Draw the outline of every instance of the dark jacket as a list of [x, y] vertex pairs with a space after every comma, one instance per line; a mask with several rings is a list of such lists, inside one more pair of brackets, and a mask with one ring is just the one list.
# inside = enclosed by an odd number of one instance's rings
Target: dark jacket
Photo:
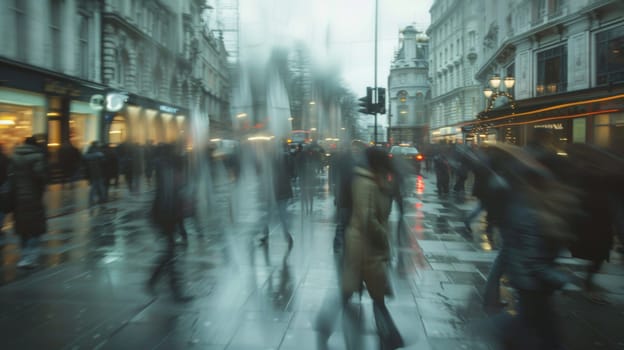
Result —
[[3, 184], [6, 180], [8, 176], [9, 164], [9, 158], [4, 154], [0, 152], [0, 185]]
[[44, 154], [42, 150], [36, 146], [29, 144], [24, 144], [15, 148], [10, 166], [10, 172], [14, 173], [16, 203], [14, 215], [15, 225], [15, 230], [18, 235], [39, 235], [45, 233], [46, 229], [46, 218], [43, 201], [43, 197], [46, 185], [46, 164]]
[[290, 156], [285, 153], [283, 154], [279, 154], [274, 161], [273, 174], [273, 184], [275, 192], [275, 199], [279, 201], [280, 200], [287, 200], [293, 198], [293, 193], [291, 185], [292, 172], [292, 166], [290, 160]]
[[92, 182], [104, 179], [104, 169], [106, 164], [106, 160], [105, 156], [98, 147], [92, 145], [84, 156], [84, 159], [86, 163], [86, 167], [88, 179]]
[[164, 156], [159, 160], [156, 171], [156, 186], [155, 197], [152, 206], [152, 218], [157, 225], [161, 227], [165, 233], [172, 233], [175, 226], [183, 217], [184, 203], [183, 193], [184, 189], [184, 178], [182, 160], [170, 154]]
[[499, 225], [504, 243], [502, 248], [506, 251], [505, 258], [506, 270], [513, 286], [517, 289], [539, 291], [551, 291], [561, 288], [569, 279], [566, 274], [555, 267], [555, 261], [560, 247], [545, 237], [541, 231], [538, 216], [535, 209], [529, 203], [527, 196], [516, 189], [514, 193], [509, 192], [506, 202], [504, 218]]

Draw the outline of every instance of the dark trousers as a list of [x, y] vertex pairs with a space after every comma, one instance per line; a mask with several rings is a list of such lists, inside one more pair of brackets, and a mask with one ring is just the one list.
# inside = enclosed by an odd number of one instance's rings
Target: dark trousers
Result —
[[505, 272], [504, 269], [507, 252], [503, 247], [500, 251], [495, 260], [493, 264], [488, 275], [484, 291], [483, 299], [483, 303], [485, 308], [496, 306], [496, 304], [500, 302], [500, 280]]
[[166, 225], [169, 227], [162, 227], [161, 229], [166, 237], [166, 244], [157, 259], [157, 264], [150, 277], [149, 283], [152, 287], [158, 282], [163, 275], [167, 274], [169, 278], [169, 282], [171, 290], [175, 296], [181, 295], [180, 276], [176, 268], [176, 248], [174, 236], [175, 225]]
[[523, 344], [522, 348], [526, 349], [549, 350], [556, 350], [561, 348], [561, 346], [554, 308], [552, 306], [552, 293], [545, 291], [535, 291], [519, 290], [519, 296], [518, 331], [521, 333], [517, 335], [518, 341]]

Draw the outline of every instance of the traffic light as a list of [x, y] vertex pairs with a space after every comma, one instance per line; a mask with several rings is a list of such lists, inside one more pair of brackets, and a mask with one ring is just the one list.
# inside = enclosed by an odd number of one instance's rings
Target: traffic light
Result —
[[372, 98], [373, 88], [371, 87], [367, 87], [367, 92], [366, 96], [358, 99], [360, 101], [359, 103], [360, 109], [358, 110], [360, 113], [367, 114], [375, 114], [374, 105], [373, 107]]
[[385, 104], [386, 94], [386, 89], [384, 88], [377, 88], [377, 100], [376, 109], [377, 113], [381, 114], [385, 114], [386, 112]]

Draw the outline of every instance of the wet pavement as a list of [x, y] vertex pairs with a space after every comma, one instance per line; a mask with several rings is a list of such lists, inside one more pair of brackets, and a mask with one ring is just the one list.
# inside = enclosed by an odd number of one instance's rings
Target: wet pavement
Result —
[[[317, 188], [313, 215], [303, 215], [297, 198], [289, 207], [294, 244], [290, 253], [276, 218], [272, 222], [268, 246], [259, 246], [258, 237], [263, 225], [259, 218], [263, 207], [253, 200], [258, 190], [249, 179], [238, 184], [231, 196], [227, 195], [229, 184], [219, 184], [213, 197], [217, 205], [194, 222], [188, 219], [189, 247], [179, 246], [178, 265], [184, 276], [184, 288], [196, 298], [186, 304], [174, 303], [165, 283], [159, 284], [156, 298], [146, 292], [145, 285], [163, 242], [148, 221], [147, 212], [152, 193], [145, 185], [142, 192], [131, 195], [122, 187], [113, 190], [111, 202], [88, 209], [84, 184], [74, 189], [53, 188], [47, 194], [49, 229], [43, 240], [42, 266], [32, 271], [15, 268], [19, 255], [18, 239], [10, 233], [1, 238], [0, 334], [7, 349], [285, 349], [316, 349], [315, 317], [326, 298], [337, 293], [337, 279], [332, 251], [334, 203], [323, 175], [324, 183]], [[392, 282], [395, 293], [388, 306], [409, 349], [495, 349], [487, 339], [475, 333], [472, 326], [487, 318], [481, 309], [481, 289], [496, 253], [483, 236], [483, 221], [473, 224], [474, 234], [468, 232], [460, 219], [476, 204], [473, 199], [437, 198], [433, 175], [412, 179], [413, 196], [406, 198], [405, 231], [397, 233], [397, 212], [392, 213], [393, 241]], [[624, 277], [623, 258], [615, 253], [611, 262], [605, 265], [596, 281], [610, 304], [598, 305], [589, 301], [579, 292], [560, 293], [556, 298], [568, 349], [624, 349]], [[365, 295], [355, 302], [361, 316], [365, 349], [377, 349], [371, 300]], [[561, 266], [577, 277], [580, 286], [584, 268], [582, 261], [562, 256]], [[329, 341], [329, 349], [344, 349], [343, 330], [339, 327]], [[513, 292], [503, 284], [503, 297], [510, 302], [513, 313]]]

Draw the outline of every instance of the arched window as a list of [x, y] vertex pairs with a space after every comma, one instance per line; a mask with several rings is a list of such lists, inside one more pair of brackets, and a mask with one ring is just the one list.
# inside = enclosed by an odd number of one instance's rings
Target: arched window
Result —
[[398, 92], [397, 97], [399, 101], [399, 103], [406, 103], [408, 95], [406, 91], [403, 90]]

